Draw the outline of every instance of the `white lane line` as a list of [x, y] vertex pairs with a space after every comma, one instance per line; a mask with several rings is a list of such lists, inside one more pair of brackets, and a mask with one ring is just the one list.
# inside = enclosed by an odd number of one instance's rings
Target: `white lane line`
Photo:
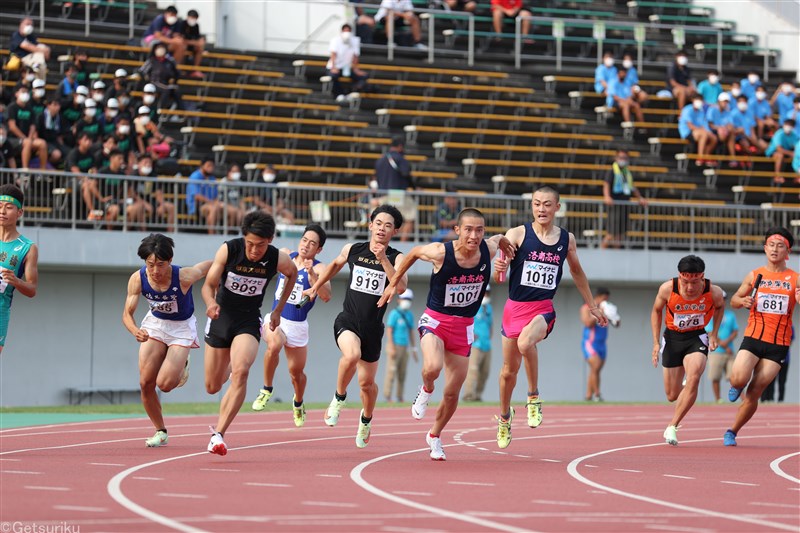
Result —
[[671, 525], [651, 524], [646, 524], [644, 527], [648, 529], [660, 530], [673, 532], [690, 533], [713, 533], [717, 530], [704, 528], [683, 527]]
[[244, 485], [249, 486], [263, 487], [284, 488], [289, 488], [293, 486], [289, 484], [275, 483], [249, 482], [245, 482]]
[[494, 451], [491, 453], [502, 455], [507, 455], [507, 452], [498, 451]]
[[483, 451], [489, 451], [489, 449], [481, 447], [477, 447], [478, 450]]
[[792, 487], [788, 488], [788, 490], [791, 490], [800, 491], [800, 487]]
[[384, 526], [379, 530], [382, 531], [392, 533], [443, 533], [444, 530], [430, 529], [426, 528], [426, 529], [413, 528], [392, 526]]
[[9, 470], [1, 470], [0, 474], [11, 474], [32, 475], [39, 475], [43, 474], [42, 472], [34, 471]]
[[735, 485], [744, 486], [760, 486], [757, 484], [743, 482], [729, 481], [721, 480], [720, 483]]
[[393, 491], [394, 493], [395, 494], [413, 496], [422, 496], [426, 497], [433, 496], [433, 493], [428, 492], [406, 491]]
[[541, 461], [553, 463], [559, 463], [563, 462], [561, 460], [547, 459], [541, 459]]
[[532, 456], [522, 455], [514, 455], [514, 457], [523, 458], [529, 458]]
[[455, 485], [478, 486], [488, 487], [492, 487], [496, 485], [494, 483], [474, 482], [451, 481], [449, 481], [448, 484]]
[[663, 473], [663, 477], [666, 477], [680, 479], [694, 480], [695, 479], [694, 477], [678, 475], [664, 474]]
[[303, 505], [323, 507], [349, 508], [354, 508], [360, 506], [354, 503], [336, 502], [310, 501], [304, 501], [300, 503]]
[[315, 476], [319, 477], [330, 478], [340, 478], [344, 477], [342, 475], [334, 474], [318, 474]]
[[592, 505], [588, 503], [568, 501], [542, 500], [532, 500], [532, 502], [541, 505], [556, 505], [563, 506], [584, 507], [588, 507]]
[[21, 461], [21, 459], [15, 458], [0, 458], [0, 461], [8, 461], [17, 462]]
[[770, 463], [770, 467], [774, 473], [791, 481], [796, 483], [800, 483], [800, 479], [794, 477], [790, 475], [784, 471], [780, 468], [780, 463], [787, 459], [795, 456], [800, 455], [800, 452], [795, 452], [790, 454], [785, 455], [776, 459]]
[[65, 511], [90, 512], [106, 512], [109, 510], [107, 508], [101, 507], [77, 506], [69, 505], [54, 505], [53, 509]]
[[158, 493], [157, 496], [164, 497], [174, 498], [195, 499], [207, 499], [209, 495], [198, 494], [176, 493]]
[[115, 463], [104, 463], [90, 462], [89, 465], [102, 466], [126, 466], [125, 464]]
[[586, 468], [599, 468], [598, 466], [594, 465], [584, 464], [586, 465], [582, 465]]
[[45, 486], [24, 486], [24, 488], [30, 490], [53, 491], [59, 491], [64, 492], [73, 490], [67, 487]]
[[135, 476], [133, 476], [132, 479], [140, 480], [155, 481], [160, 481], [164, 479], [160, 477]]
[[[578, 472], [578, 466], [585, 460], [621, 451], [648, 448], [663, 445], [662, 441], [658, 443], [632, 446], [605, 450], [580, 457], [573, 460], [566, 468], [569, 475], [581, 482], [592, 487], [605, 490], [616, 495], [653, 504], [703, 515], [779, 529], [794, 532], [798, 531], [795, 526], [767, 520], [762, 520], [746, 516], [729, 514], [665, 501], [613, 488], [588, 479]], [[767, 435], [742, 437], [747, 439], [764, 438], [797, 437], [797, 434], [784, 434], [782, 435]], [[709, 438], [684, 441], [688, 443], [712, 442], [720, 440], [716, 438]]]
[[800, 507], [800, 504], [786, 504], [766, 502], [750, 502], [750, 505], [762, 506], [771, 507], [790, 508], [795, 509]]
[[641, 473], [642, 472], [641, 470], [625, 469], [616, 468], [613, 470], [621, 472], [637, 473]]
[[218, 472], [240, 472], [240, 470], [238, 469], [234, 469], [214, 468], [202, 468], [198, 469], [201, 471]]

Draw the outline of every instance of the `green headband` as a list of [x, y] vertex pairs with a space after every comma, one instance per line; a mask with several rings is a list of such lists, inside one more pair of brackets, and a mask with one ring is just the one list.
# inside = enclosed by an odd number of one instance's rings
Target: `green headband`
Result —
[[22, 209], [22, 205], [19, 200], [18, 200], [12, 196], [8, 195], [0, 195], [0, 202], [7, 202], [11, 203], [17, 207], [18, 209]]

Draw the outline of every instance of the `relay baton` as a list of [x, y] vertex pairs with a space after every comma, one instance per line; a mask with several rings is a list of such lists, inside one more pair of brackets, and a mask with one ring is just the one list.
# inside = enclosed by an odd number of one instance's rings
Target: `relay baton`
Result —
[[310, 296], [303, 296], [299, 303], [295, 304], [295, 308], [299, 309], [303, 307], [308, 304], [310, 300]]
[[762, 274], [758, 274], [754, 283], [754, 285], [751, 291], [750, 296], [751, 298], [755, 298], [757, 292], [760, 285], [760, 283], [762, 279]]
[[[500, 283], [505, 282], [506, 278], [506, 272], [504, 271], [498, 273], [498, 279]], [[507, 258], [502, 250], [499, 253], [499, 258], [504, 261]]]

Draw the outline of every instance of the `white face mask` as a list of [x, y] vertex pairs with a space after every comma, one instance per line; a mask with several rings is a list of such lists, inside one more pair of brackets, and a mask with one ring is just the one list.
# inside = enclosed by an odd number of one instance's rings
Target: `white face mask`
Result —
[[31, 73], [27, 73], [25, 77], [26, 81], [31, 82], [35, 79], [35, 74]]
[[688, 57], [684, 56], [679, 56], [676, 61], [678, 65], [682, 66], [686, 66], [688, 63]]
[[169, 16], [166, 16], [164, 20], [165, 20], [166, 24], [170, 26], [174, 25], [177, 21], [177, 17], [173, 15]]
[[791, 126], [784, 125], [783, 128], [783, 130], [786, 135], [790, 135], [792, 132], [794, 128]]
[[483, 305], [489, 305], [491, 300], [490, 299], [488, 296], [484, 296], [481, 303]]
[[699, 110], [703, 108], [703, 101], [699, 100], [695, 100], [697, 101], [693, 101], [693, 105], [694, 109]]
[[710, 75], [708, 78], [709, 83], [713, 84], [711, 85], [716, 85], [719, 81], [719, 76], [715, 75]]
[[104, 97], [104, 94], [101, 92], [97, 92], [92, 95], [92, 99], [96, 102], [98, 102], [98, 103], [102, 101]]
[[229, 177], [232, 181], [236, 181], [240, 180], [241, 176], [241, 173], [239, 172], [233, 172], [231, 173], [230, 173]]
[[262, 175], [263, 182], [270, 183], [274, 182], [275, 178], [275, 174], [271, 172], [263, 172]]
[[150, 122], [150, 117], [148, 116], [140, 116], [139, 119], [141, 125], [144, 126], [148, 125]]
[[412, 302], [408, 300], [403, 299], [398, 302], [398, 307], [403, 310], [409, 310], [412, 306]]
[[197, 25], [197, 19], [192, 18], [188, 18], [186, 21], [188, 26], [193, 27]]
[[371, 180], [368, 185], [369, 185], [369, 188], [373, 190], [377, 190], [378, 188], [378, 184], [377, 180]]
[[730, 91], [730, 92], [733, 97], [737, 97], [741, 95], [741, 90], [738, 88], [732, 88]]
[[130, 130], [130, 126], [126, 124], [124, 125], [119, 125], [118, 129], [118, 133], [121, 135], [125, 135], [129, 134]]
[[340, 35], [342, 42], [346, 44], [350, 41], [352, 34], [350, 31], [342, 31]]
[[631, 60], [623, 60], [623, 64], [622, 62], [623, 67], [627, 70], [631, 69], [633, 66], [633, 61]]
[[33, 93], [36, 98], [43, 98], [45, 95], [45, 89], [42, 89], [38, 88], [33, 90]]
[[736, 104], [739, 111], [743, 112], [747, 111], [748, 107], [748, 104], [744, 102], [740, 102]]
[[23, 92], [18, 95], [18, 101], [24, 104], [30, 101], [30, 94], [27, 92]]
[[84, 104], [86, 97], [83, 95], [77, 95], [76, 98], [76, 102], [79, 106], [80, 105]]
[[603, 61], [603, 62], [606, 67], [610, 67], [614, 65], [614, 59], [612, 58], [605, 58]]
[[96, 108], [86, 108], [84, 112], [86, 117], [91, 118], [93, 118], [96, 114]]
[[781, 89], [784, 94], [791, 94], [791, 93], [793, 89], [791, 85], [786, 84], [782, 86]]
[[762, 101], [766, 98], [766, 93], [760, 91], [755, 93], [757, 94], [755, 95], [757, 100]]
[[143, 102], [147, 105], [151, 105], [155, 100], [155, 95], [149, 94], [145, 94], [143, 97]]
[[750, 83], [751, 84], [755, 84], [758, 82], [759, 78], [759, 76], [757, 75], [748, 75], [748, 77], [747, 78]]
[[155, 56], [160, 58], [165, 56], [166, 55], [166, 51], [163, 47], [159, 47], [154, 51]]
[[114, 109], [108, 109], [107, 112], [107, 116], [110, 118], [115, 118], [118, 114], [118, 110]]
[[142, 166], [139, 169], [140, 174], [144, 176], [149, 176], [152, 171], [152, 167]]
[[22, 35], [27, 36], [31, 35], [32, 34], [34, 29], [33, 25], [28, 24], [22, 27], [22, 32], [21, 30]]
[[2, 145], [4, 144], [6, 140], [6, 136], [4, 135], [0, 135], [0, 145]]

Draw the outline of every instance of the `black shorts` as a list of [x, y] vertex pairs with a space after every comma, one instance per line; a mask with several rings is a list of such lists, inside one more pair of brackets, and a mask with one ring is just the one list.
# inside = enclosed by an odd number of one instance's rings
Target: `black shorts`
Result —
[[234, 338], [239, 335], [244, 334], [249, 334], [256, 338], [260, 342], [262, 322], [259, 308], [246, 312], [238, 311], [227, 311], [222, 307], [218, 318], [214, 320], [209, 319], [207, 323], [204, 339], [209, 346], [216, 348], [230, 348]]
[[750, 352], [760, 359], [767, 359], [775, 362], [781, 365], [785, 365], [789, 352], [789, 346], [786, 346], [770, 343], [749, 337], [744, 337], [738, 350], [745, 350]]
[[703, 330], [697, 330], [685, 332], [677, 332], [670, 330], [665, 330], [662, 340], [661, 351], [662, 366], [665, 368], [674, 368], [683, 366], [683, 360], [687, 354], [698, 352], [708, 355], [708, 334]]
[[384, 330], [384, 326], [382, 322], [361, 322], [355, 317], [349, 314], [342, 312], [337, 317], [334, 322], [334, 336], [338, 347], [338, 337], [345, 331], [351, 331], [361, 340], [361, 360], [368, 362], [378, 362], [380, 355]]

